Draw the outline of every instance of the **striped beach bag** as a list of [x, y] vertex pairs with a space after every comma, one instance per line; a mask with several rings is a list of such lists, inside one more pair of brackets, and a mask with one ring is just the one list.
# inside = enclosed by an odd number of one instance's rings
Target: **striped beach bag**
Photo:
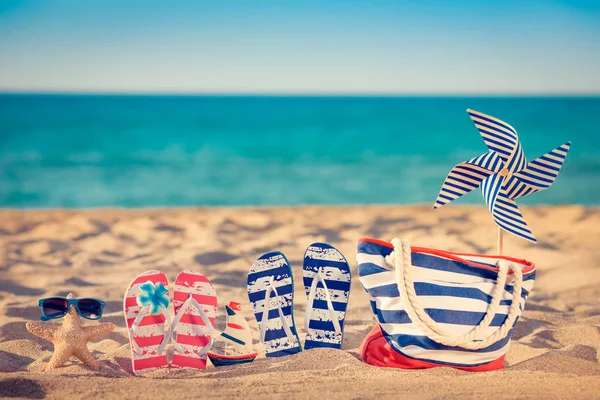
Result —
[[390, 243], [374, 239], [360, 239], [357, 250], [359, 280], [369, 295], [372, 309], [378, 322], [362, 343], [360, 352], [365, 362], [377, 366], [413, 369], [447, 366], [470, 371], [487, 371], [503, 368], [503, 360], [509, 348], [512, 330], [523, 310], [528, 295], [532, 289], [536, 274], [534, 265], [527, 261], [508, 257], [465, 254], [410, 246], [409, 241], [394, 239]]

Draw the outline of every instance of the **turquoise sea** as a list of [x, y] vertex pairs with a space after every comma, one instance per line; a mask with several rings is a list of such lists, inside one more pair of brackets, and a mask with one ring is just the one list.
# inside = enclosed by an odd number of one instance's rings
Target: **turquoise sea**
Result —
[[[211, 205], [287, 205], [310, 204], [433, 203], [445, 176], [455, 164], [488, 151], [464, 109], [471, 108], [500, 118], [517, 128], [526, 156], [530, 160], [569, 140], [574, 142], [560, 175], [551, 189], [518, 200], [526, 204], [600, 204], [600, 97], [574, 98], [361, 97], [173, 96], [49, 95], [0, 95], [0, 207], [78, 207], [116, 206], [133, 207]], [[456, 202], [484, 204], [480, 193], [471, 193]]]

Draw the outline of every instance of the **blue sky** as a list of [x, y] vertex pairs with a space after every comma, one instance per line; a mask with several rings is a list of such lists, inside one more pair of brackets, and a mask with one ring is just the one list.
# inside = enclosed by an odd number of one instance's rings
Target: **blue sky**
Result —
[[215, 1], [60, 1], [0, 1], [0, 91], [204, 93], [333, 93], [448, 94], [600, 94], [600, 1], [497, 1], [493, 0], [471, 1], [310, 1], [219, 0]]

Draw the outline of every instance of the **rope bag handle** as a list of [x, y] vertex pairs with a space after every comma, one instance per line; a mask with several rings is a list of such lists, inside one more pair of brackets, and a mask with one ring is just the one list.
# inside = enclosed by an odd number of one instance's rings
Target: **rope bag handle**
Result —
[[[505, 337], [519, 315], [523, 276], [521, 266], [501, 259], [497, 262], [498, 276], [496, 284], [492, 292], [492, 301], [482, 321], [468, 333], [456, 336], [444, 331], [442, 327], [428, 315], [420, 304], [414, 286], [410, 271], [411, 267], [411, 249], [409, 241], [395, 238], [391, 241], [395, 250], [385, 258], [386, 262], [395, 268], [396, 279], [402, 305], [412, 322], [416, 325], [432, 340], [440, 344], [451, 347], [459, 347], [470, 350], [477, 350], [487, 347]], [[497, 312], [504, 290], [509, 269], [513, 271], [515, 279], [512, 301], [506, 321], [494, 333], [484, 338], [480, 337], [482, 331], [489, 326]]]

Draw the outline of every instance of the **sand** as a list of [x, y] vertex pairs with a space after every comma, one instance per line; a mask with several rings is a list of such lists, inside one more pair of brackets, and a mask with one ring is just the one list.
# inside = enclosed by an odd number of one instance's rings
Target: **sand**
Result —
[[[535, 262], [538, 268], [538, 281], [515, 330], [504, 370], [485, 373], [469, 373], [447, 368], [413, 371], [376, 368], [362, 362], [358, 353], [359, 344], [373, 325], [368, 299], [357, 278], [355, 261], [356, 241], [365, 236], [386, 239], [396, 236], [410, 239], [415, 245], [467, 252], [494, 253], [496, 230], [486, 208], [454, 205], [433, 212], [429, 206], [308, 207], [259, 209], [241, 208], [139, 210], [31, 211], [0, 210], [0, 397], [49, 398], [196, 398], [201, 397], [302, 398], [600, 398], [600, 209], [575, 206], [545, 207], [523, 207], [523, 213], [539, 241], [537, 246], [510, 236], [505, 237], [505, 253]], [[130, 280], [143, 270], [160, 269], [172, 280], [180, 270], [193, 268], [207, 275], [216, 286], [220, 306], [217, 330], [224, 328], [224, 307], [230, 300], [241, 301], [257, 343], [258, 331], [246, 297], [246, 273], [256, 257], [275, 248], [287, 254], [295, 276], [296, 322], [303, 339], [303, 316], [306, 300], [301, 282], [301, 267], [304, 248], [315, 241], [326, 241], [338, 247], [350, 261], [354, 276], [342, 351], [316, 349], [280, 359], [259, 358], [250, 365], [215, 369], [212, 365], [202, 372], [161, 370], [142, 378], [131, 375], [128, 340], [122, 313], [122, 296]], [[73, 290], [78, 296], [99, 297], [108, 303], [103, 321], [114, 322], [118, 328], [108, 337], [89, 346], [101, 363], [100, 371], [90, 371], [74, 360], [64, 367], [48, 373], [41, 372], [51, 355], [52, 345], [26, 332], [25, 321], [39, 319], [38, 298], [53, 295], [65, 295]]]

